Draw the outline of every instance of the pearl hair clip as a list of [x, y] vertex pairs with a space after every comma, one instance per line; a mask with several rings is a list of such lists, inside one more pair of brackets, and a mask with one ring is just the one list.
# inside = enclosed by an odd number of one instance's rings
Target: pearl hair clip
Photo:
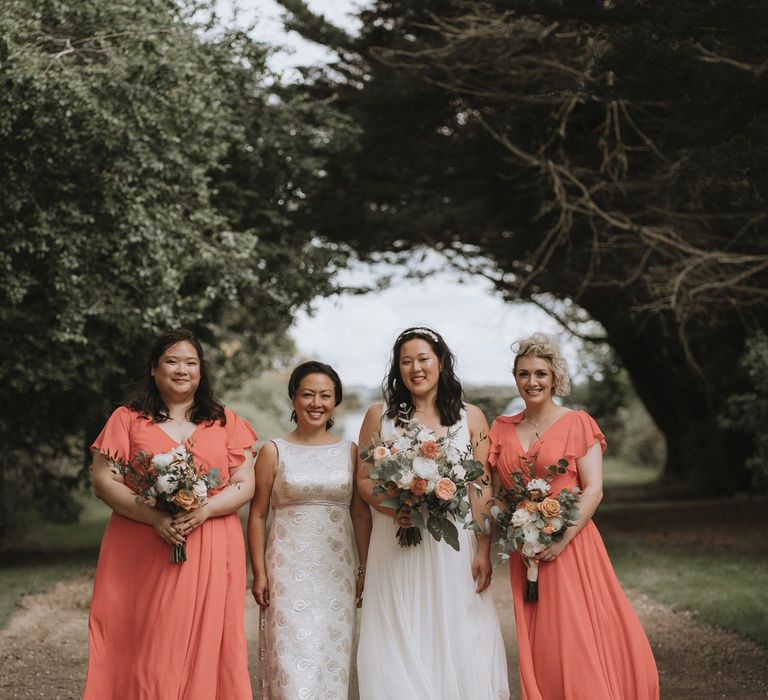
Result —
[[438, 343], [439, 339], [435, 332], [427, 328], [420, 327], [416, 328], [410, 329], [402, 333], [398, 338], [399, 340], [407, 336], [418, 334], [426, 335], [428, 337], [436, 343]]

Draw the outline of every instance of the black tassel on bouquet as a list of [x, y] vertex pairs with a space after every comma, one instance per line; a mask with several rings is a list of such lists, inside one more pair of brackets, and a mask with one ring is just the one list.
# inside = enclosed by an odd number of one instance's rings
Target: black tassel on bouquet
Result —
[[420, 544], [422, 540], [422, 535], [420, 529], [417, 527], [412, 526], [407, 528], [399, 527], [396, 534], [399, 543], [401, 547], [405, 547], [416, 546]]
[[538, 600], [538, 577], [539, 569], [538, 562], [534, 559], [526, 558], [524, 560], [527, 568], [526, 577], [526, 584], [524, 598], [526, 602], [536, 603]]

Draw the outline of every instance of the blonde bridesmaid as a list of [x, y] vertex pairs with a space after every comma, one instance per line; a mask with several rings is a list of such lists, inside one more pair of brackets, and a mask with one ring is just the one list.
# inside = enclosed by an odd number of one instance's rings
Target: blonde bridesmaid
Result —
[[659, 700], [659, 684], [655, 661], [645, 633], [615, 575], [592, 517], [602, 497], [602, 454], [607, 445], [597, 423], [587, 413], [562, 407], [553, 402], [553, 395], [564, 396], [570, 391], [566, 364], [553, 340], [542, 333], [520, 340], [514, 364], [514, 377], [526, 409], [514, 416], [497, 418], [490, 430], [489, 464], [507, 488], [511, 488], [511, 475], [534, 463], [536, 477], [546, 478], [546, 468], [564, 458], [568, 461], [567, 472], [552, 479], [552, 494], [576, 486], [583, 490], [579, 503], [580, 518], [560, 542], [554, 542], [536, 557], [539, 561], [539, 602], [524, 602], [526, 567], [520, 555], [509, 558], [519, 655], [520, 678], [523, 700]]

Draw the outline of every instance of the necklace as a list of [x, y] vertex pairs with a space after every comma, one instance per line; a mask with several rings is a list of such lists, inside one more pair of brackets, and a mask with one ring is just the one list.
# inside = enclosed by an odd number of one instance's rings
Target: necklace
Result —
[[527, 411], [523, 419], [532, 426], [536, 438], [540, 438], [539, 429], [539, 425], [541, 421], [535, 421], [528, 417]]

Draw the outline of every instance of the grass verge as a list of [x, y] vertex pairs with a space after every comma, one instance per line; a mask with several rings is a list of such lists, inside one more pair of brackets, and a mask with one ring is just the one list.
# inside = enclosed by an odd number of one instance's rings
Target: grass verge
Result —
[[111, 511], [102, 503], [90, 495], [82, 498], [84, 507], [79, 523], [59, 524], [48, 522], [38, 518], [32, 521], [23, 536], [1, 551], [3, 564], [0, 568], [0, 628], [5, 627], [23, 596], [40, 592], [53, 586], [59, 581], [76, 577], [95, 565], [102, 534]]
[[49, 589], [59, 581], [74, 578], [93, 566], [95, 560], [91, 557], [86, 557], [81, 555], [62, 561], [57, 561], [53, 563], [23, 563], [0, 568], [0, 629], [4, 628], [13, 614], [18, 608], [19, 603], [25, 595], [37, 593]]
[[650, 484], [654, 482], [659, 478], [660, 470], [659, 466], [638, 465], [618, 457], [606, 457], [604, 460], [603, 474], [604, 484], [607, 488], [619, 486], [637, 486]]
[[608, 549], [617, 574], [623, 586], [636, 589], [673, 608], [693, 611], [700, 620], [729, 630], [768, 647], [768, 587], [764, 584], [768, 577], [768, 557], [764, 554], [730, 550], [720, 547], [708, 549], [671, 544], [645, 543], [634, 538], [612, 537], [609, 532], [604, 532]]

